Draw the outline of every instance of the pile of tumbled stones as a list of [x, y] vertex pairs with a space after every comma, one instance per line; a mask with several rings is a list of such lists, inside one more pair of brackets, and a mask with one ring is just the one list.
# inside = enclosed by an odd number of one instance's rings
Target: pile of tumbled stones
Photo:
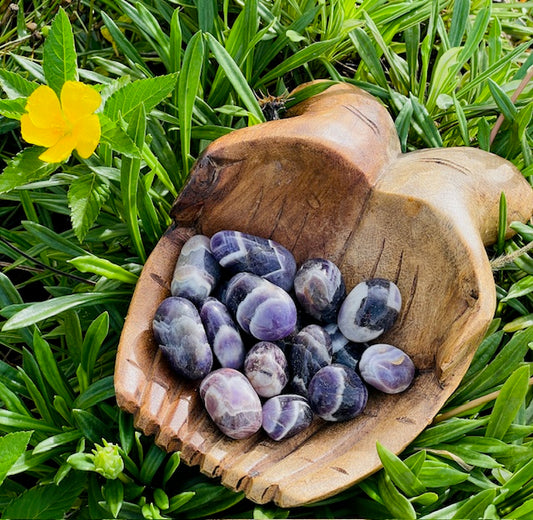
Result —
[[271, 240], [235, 231], [223, 230], [211, 236], [195, 235], [184, 244], [176, 264], [171, 285], [171, 297], [166, 298], [157, 309], [153, 322], [154, 338], [173, 371], [187, 379], [200, 381], [199, 392], [209, 416], [223, 433], [234, 439], [248, 438], [262, 428], [273, 440], [280, 440], [299, 433], [310, 425], [315, 415], [327, 421], [344, 421], [354, 418], [364, 410], [368, 398], [367, 384], [383, 392], [397, 393], [407, 389], [414, 376], [415, 368], [410, 358], [401, 350], [389, 344], [367, 344], [392, 327], [400, 311], [401, 295], [394, 282], [380, 278], [367, 279], [355, 286], [347, 296], [342, 273], [333, 262], [322, 258], [310, 258], [298, 268], [293, 256], [286, 248]]

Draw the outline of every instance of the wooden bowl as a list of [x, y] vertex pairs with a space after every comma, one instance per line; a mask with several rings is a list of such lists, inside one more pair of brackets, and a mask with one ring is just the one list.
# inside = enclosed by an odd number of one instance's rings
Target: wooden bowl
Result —
[[[155, 443], [169, 451], [179, 450], [186, 464], [199, 465], [201, 471], [260, 504], [272, 501], [283, 507], [303, 505], [334, 495], [381, 468], [375, 445], [378, 441], [398, 454], [429, 424], [462, 379], [495, 311], [495, 290], [492, 273], [484, 247], [496, 240], [500, 193], [505, 192], [508, 208], [508, 221], [529, 219], [533, 210], [533, 191], [519, 171], [501, 157], [473, 148], [429, 149], [402, 154], [393, 122], [385, 108], [369, 94], [349, 85], [335, 85], [291, 109], [287, 118], [237, 130], [211, 143], [194, 166], [189, 182], [172, 208], [173, 224], [162, 237], [146, 263], [133, 296], [120, 341], [116, 363], [115, 382], [118, 405], [134, 415], [136, 427], [148, 435], [155, 434]], [[183, 243], [196, 232], [210, 236], [222, 229], [238, 230], [273, 239], [290, 249], [299, 263], [310, 257], [325, 257], [335, 262], [343, 272], [348, 290], [364, 278], [381, 277], [395, 280], [402, 294], [404, 305], [397, 323], [379, 342], [391, 342], [409, 353], [418, 369], [413, 385], [401, 395], [387, 395], [371, 391], [368, 405], [362, 415], [345, 423], [327, 423], [317, 418], [309, 429], [292, 438], [276, 443], [261, 432], [246, 440], [231, 440], [219, 432], [205, 412], [195, 384], [181, 380], [169, 370], [153, 339], [151, 324], [157, 305], [168, 296], [173, 269]]]

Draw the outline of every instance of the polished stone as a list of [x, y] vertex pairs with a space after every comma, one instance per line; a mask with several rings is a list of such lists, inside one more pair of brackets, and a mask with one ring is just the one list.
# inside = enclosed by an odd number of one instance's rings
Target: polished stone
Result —
[[270, 398], [263, 404], [262, 415], [262, 424], [263, 428], [269, 437], [276, 441], [291, 437], [301, 432], [311, 425], [313, 418], [313, 413], [308, 402], [304, 397], [294, 394], [284, 394]]

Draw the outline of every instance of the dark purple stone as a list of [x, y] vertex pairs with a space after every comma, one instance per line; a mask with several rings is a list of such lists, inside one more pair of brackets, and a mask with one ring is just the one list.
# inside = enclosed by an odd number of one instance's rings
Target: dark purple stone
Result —
[[293, 436], [304, 430], [311, 424], [313, 417], [313, 413], [308, 402], [304, 397], [294, 394], [283, 394], [271, 398], [264, 403], [262, 413], [263, 420], [262, 424], [263, 428], [270, 438], [277, 441]]
[[240, 327], [247, 333], [260, 340], [271, 341], [276, 341], [290, 334], [295, 328], [297, 317], [296, 305], [287, 292], [263, 278], [250, 273], [239, 273], [230, 280], [226, 293], [226, 305], [235, 318]]
[[221, 266], [233, 274], [244, 272], [252, 273], [264, 278], [287, 291], [289, 291], [292, 287], [296, 270], [296, 263], [294, 257], [286, 248], [271, 240], [236, 231], [223, 230], [216, 233], [211, 237], [211, 250]]
[[303, 310], [308, 314], [317, 320], [323, 323], [329, 323], [336, 320], [338, 309], [346, 295], [346, 287], [341, 273], [338, 267], [332, 262], [326, 259], [318, 258], [313, 258], [304, 262], [298, 270], [295, 276], [294, 283], [294, 289], [296, 297]]
[[224, 434], [234, 439], [241, 439], [249, 437], [260, 429], [262, 422], [262, 411], [260, 399], [248, 380], [241, 372], [230, 368], [220, 368], [207, 375], [200, 385], [199, 391], [207, 412], [213, 421]]
[[244, 373], [260, 397], [272, 397], [281, 393], [288, 382], [289, 377], [288, 364], [284, 352], [276, 345], [266, 341], [262, 341], [253, 346], [246, 355], [244, 366]]
[[220, 266], [210, 250], [210, 241], [208, 237], [203, 235], [194, 235], [183, 245], [175, 267], [171, 284], [171, 295], [178, 296], [186, 298], [193, 302], [196, 306], [200, 307], [213, 290], [220, 278]]
[[201, 309], [200, 316], [205, 328], [207, 338], [217, 359], [222, 367], [239, 369], [243, 367], [244, 358], [246, 353], [244, 344], [239, 331], [226, 306], [214, 298], [209, 296], [204, 303]]
[[307, 388], [311, 379], [319, 369], [331, 363], [332, 359], [331, 344], [331, 338], [324, 328], [316, 324], [312, 324], [305, 327], [295, 336], [293, 345], [290, 351], [290, 365], [292, 377], [291, 384], [294, 391], [299, 394], [305, 396], [307, 395]]
[[359, 343], [363, 343], [374, 339], [390, 329], [393, 325], [400, 311], [401, 305], [401, 295], [399, 289], [393, 282], [380, 278], [375, 278], [362, 282], [354, 287], [343, 302], [338, 315], [338, 325], [342, 333], [350, 340]]
[[362, 412], [366, 405], [368, 397], [368, 392], [366, 387], [355, 371], [343, 365], [337, 364], [332, 364], [321, 369], [313, 376], [308, 388], [308, 397], [310, 405], [315, 414], [327, 421], [344, 421], [354, 418]]
[[325, 329], [331, 337], [332, 345], [332, 363], [337, 363], [345, 365], [354, 370], [357, 370], [362, 353], [368, 348], [368, 343], [355, 343], [347, 339], [340, 331], [337, 324], [332, 323], [325, 326]]
[[172, 369], [185, 378], [194, 380], [203, 378], [209, 373], [212, 367], [213, 359], [211, 348], [208, 342], [204, 328], [197, 310], [193, 303], [186, 299], [179, 297], [169, 297], [162, 302], [156, 311], [153, 321], [153, 329], [155, 340]]
[[401, 392], [408, 388], [414, 377], [415, 371], [415, 367], [409, 356], [399, 348], [388, 344], [373, 344], [363, 354], [360, 361], [360, 373], [365, 382], [379, 390], [389, 394], [393, 394]]

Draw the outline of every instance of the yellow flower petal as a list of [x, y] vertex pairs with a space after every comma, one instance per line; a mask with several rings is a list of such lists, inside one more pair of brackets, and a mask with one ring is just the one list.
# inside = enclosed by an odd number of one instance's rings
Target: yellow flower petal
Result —
[[61, 106], [66, 117], [72, 124], [80, 119], [92, 114], [97, 110], [101, 103], [101, 97], [99, 93], [89, 86], [83, 83], [74, 81], [68, 81], [64, 83], [61, 92]]
[[75, 148], [81, 157], [85, 159], [91, 156], [95, 150], [100, 140], [101, 132], [99, 117], [93, 114], [83, 118], [76, 122], [73, 131], [74, 137], [75, 135], [76, 144]]
[[54, 145], [63, 135], [63, 130], [56, 128], [42, 128], [34, 125], [29, 114], [24, 114], [21, 118], [21, 133], [22, 137], [26, 142], [40, 146], [49, 147]]
[[45, 85], [40, 85], [28, 98], [26, 106], [26, 110], [33, 124], [40, 128], [50, 128], [57, 129], [65, 127], [65, 123], [59, 100], [54, 91], [49, 87]]
[[70, 133], [65, 135], [55, 144], [39, 156], [39, 159], [45, 162], [54, 163], [62, 162], [68, 158], [71, 154], [76, 144], [74, 134]]

